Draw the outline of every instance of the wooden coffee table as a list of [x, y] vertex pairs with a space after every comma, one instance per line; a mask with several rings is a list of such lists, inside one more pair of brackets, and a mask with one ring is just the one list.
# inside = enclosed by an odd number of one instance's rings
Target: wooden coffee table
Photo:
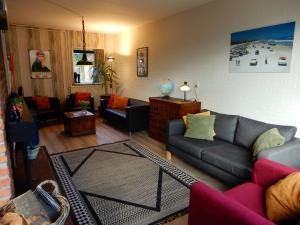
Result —
[[71, 136], [79, 136], [83, 135], [94, 134], [96, 133], [95, 126], [95, 115], [92, 113], [88, 111], [77, 111], [75, 112], [65, 112], [64, 115], [64, 128], [65, 132], [69, 134]]

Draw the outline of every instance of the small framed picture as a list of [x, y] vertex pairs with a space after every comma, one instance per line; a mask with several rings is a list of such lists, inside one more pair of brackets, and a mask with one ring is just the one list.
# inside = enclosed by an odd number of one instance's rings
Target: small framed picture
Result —
[[137, 76], [140, 77], [148, 77], [148, 47], [144, 47], [142, 48], [138, 48], [137, 51]]
[[39, 50], [29, 50], [30, 68], [31, 74], [31, 78], [40, 79], [51, 78], [51, 64], [50, 53], [49, 51]]

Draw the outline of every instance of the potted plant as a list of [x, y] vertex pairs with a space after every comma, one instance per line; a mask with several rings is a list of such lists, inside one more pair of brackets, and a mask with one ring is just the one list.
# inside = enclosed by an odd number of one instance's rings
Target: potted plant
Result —
[[81, 110], [85, 113], [86, 113], [88, 106], [89, 108], [90, 102], [88, 101], [82, 100], [78, 103], [80, 103]]
[[117, 83], [117, 76], [116, 71], [112, 69], [112, 67], [107, 61], [97, 60], [95, 66], [96, 72], [97, 74], [100, 78], [102, 87], [104, 88], [105, 94], [106, 95], [108, 95], [108, 89], [109, 87], [112, 91], [113, 83]]
[[33, 160], [37, 158], [40, 148], [40, 146], [39, 145], [35, 145], [31, 144], [27, 146], [27, 155], [29, 160]]

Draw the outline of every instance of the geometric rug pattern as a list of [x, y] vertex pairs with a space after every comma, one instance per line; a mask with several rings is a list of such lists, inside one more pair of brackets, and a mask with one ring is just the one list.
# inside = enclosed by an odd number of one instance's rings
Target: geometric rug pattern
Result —
[[162, 224], [186, 213], [189, 202], [189, 189], [192, 183], [196, 182], [197, 180], [174, 166], [159, 156], [138, 144], [132, 141], [124, 141], [115, 143], [102, 145], [81, 149], [79, 149], [51, 156], [52, 161], [56, 172], [65, 191], [73, 212], [78, 224], [123, 225], [133, 225]]

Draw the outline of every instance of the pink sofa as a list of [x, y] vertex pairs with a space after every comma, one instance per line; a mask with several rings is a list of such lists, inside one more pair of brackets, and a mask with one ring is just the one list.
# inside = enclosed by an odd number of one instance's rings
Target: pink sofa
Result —
[[[190, 195], [189, 218], [188, 224], [191, 225], [275, 225], [266, 218], [265, 207], [265, 189], [280, 179], [297, 170], [293, 168], [265, 159], [261, 159], [256, 162], [253, 169], [252, 182], [242, 184], [231, 189], [223, 193], [204, 184], [199, 182], [192, 185]], [[297, 224], [300, 224], [299, 220]]]

